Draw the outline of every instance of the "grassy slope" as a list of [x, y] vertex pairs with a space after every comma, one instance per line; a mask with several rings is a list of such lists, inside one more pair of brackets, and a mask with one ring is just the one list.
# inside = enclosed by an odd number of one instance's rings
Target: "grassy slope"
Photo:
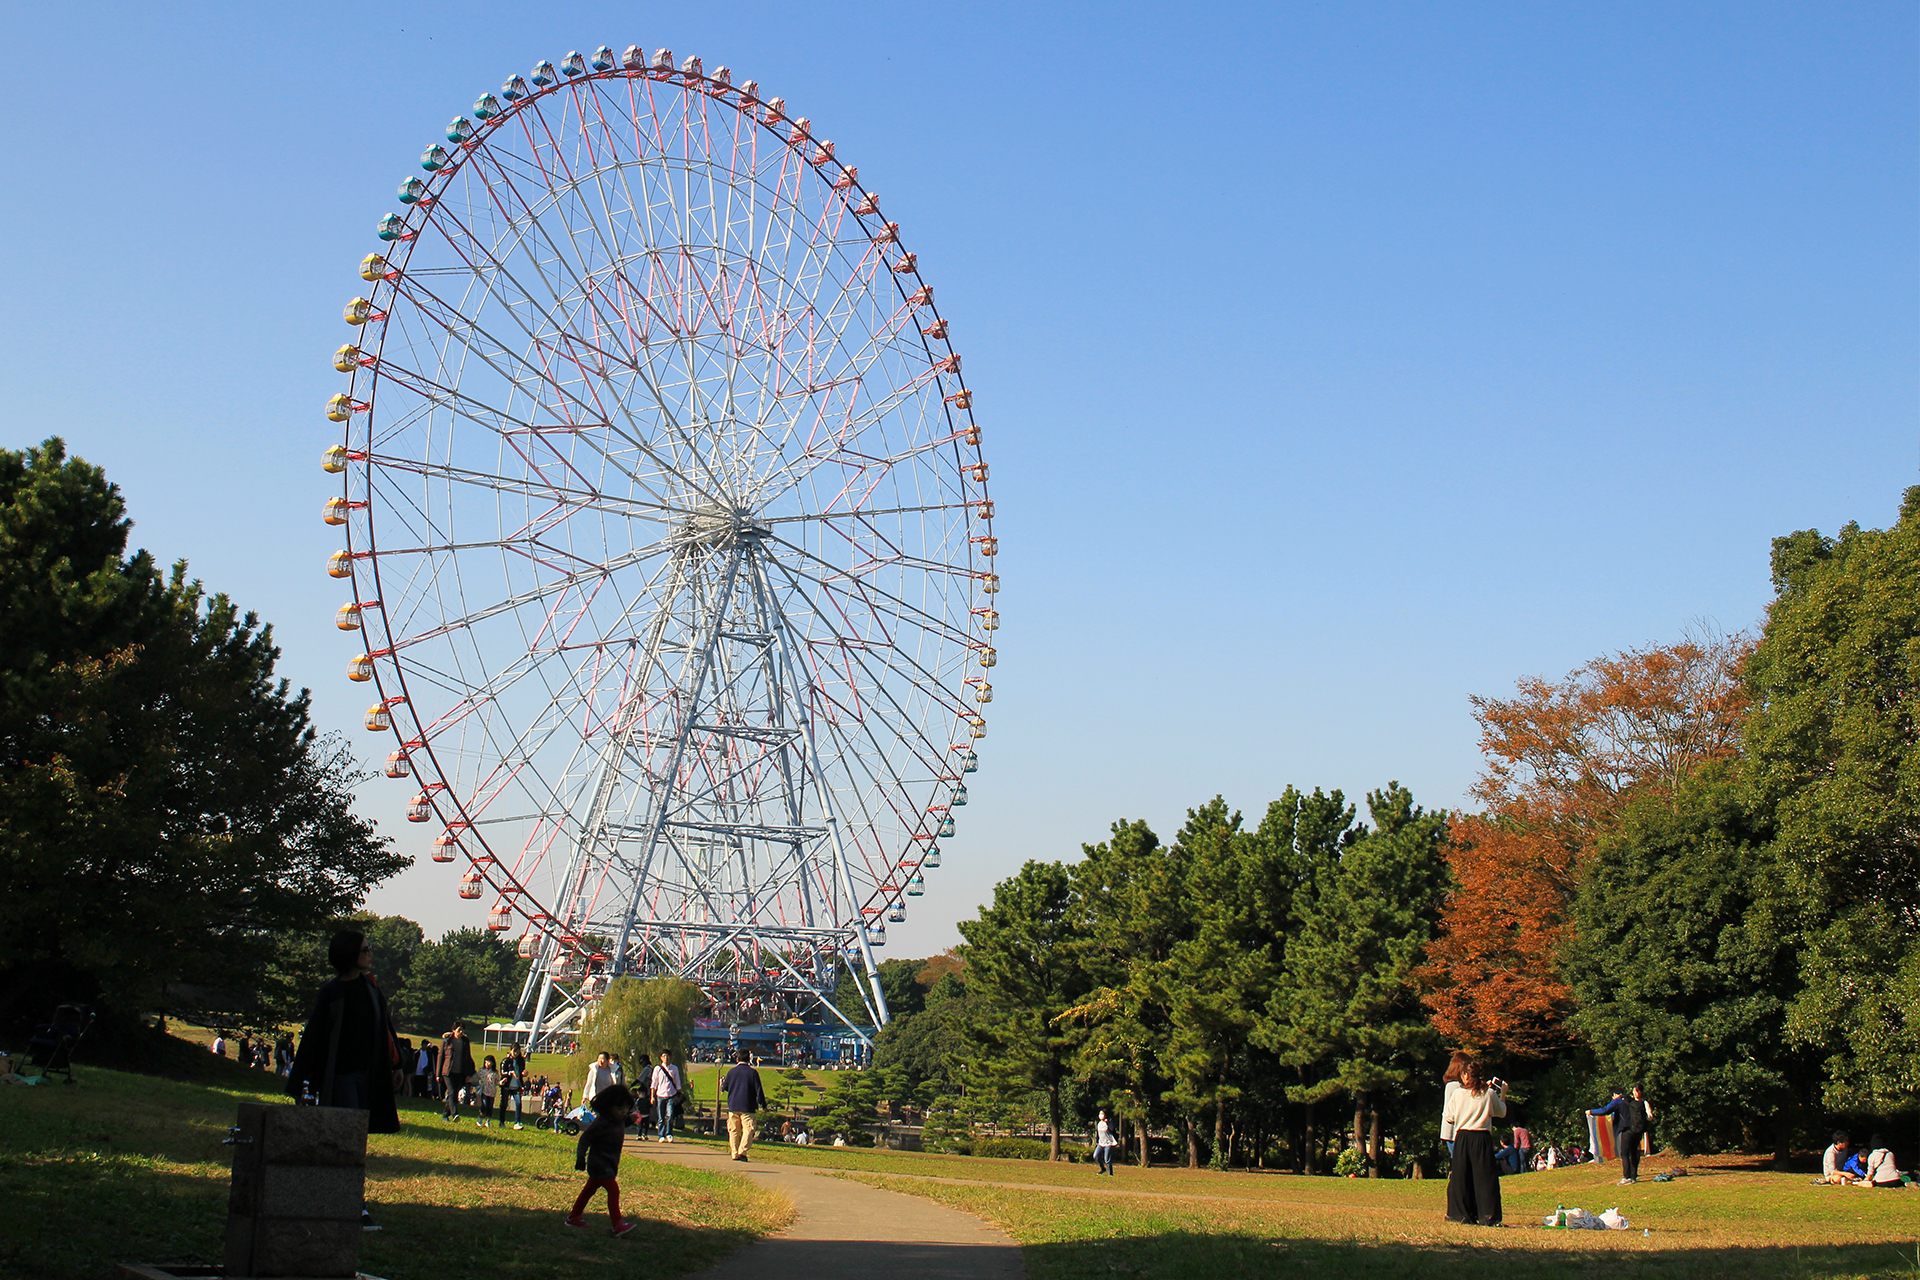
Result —
[[[368, 1193], [386, 1230], [365, 1237], [361, 1268], [377, 1275], [483, 1274], [502, 1280], [606, 1274], [667, 1277], [698, 1270], [791, 1219], [790, 1205], [740, 1179], [630, 1160], [622, 1168], [623, 1209], [641, 1225], [627, 1240], [606, 1236], [603, 1199], [596, 1199], [594, 1231], [565, 1229], [560, 1222], [580, 1184], [570, 1140], [546, 1133], [448, 1125], [423, 1103], [405, 1102], [402, 1133], [369, 1139]], [[229, 1161], [221, 1140], [240, 1100], [284, 1101], [276, 1077], [210, 1062], [209, 1079], [188, 1083], [82, 1067], [79, 1084], [0, 1090], [0, 1203], [7, 1205], [0, 1233], [0, 1274], [94, 1280], [119, 1261], [218, 1261], [222, 1253]]]
[[[1291, 1175], [1124, 1168], [1111, 1180], [1085, 1166], [770, 1145], [755, 1148], [761, 1159], [843, 1169], [862, 1181], [931, 1198], [990, 1218], [1024, 1244], [1031, 1280], [1069, 1280], [1120, 1273], [1219, 1280], [1224, 1276], [1297, 1274], [1300, 1266], [1323, 1264], [1356, 1275], [1484, 1276], [1493, 1265], [1503, 1277], [1598, 1275], [1700, 1277], [1745, 1276], [1920, 1276], [1920, 1191], [1860, 1191], [1811, 1187], [1806, 1176], [1739, 1169], [1734, 1161], [1690, 1163], [1695, 1175], [1667, 1184], [1612, 1185], [1618, 1166], [1586, 1166], [1502, 1181], [1507, 1231], [1463, 1227], [1444, 1222], [1444, 1182], [1307, 1179]], [[1635, 1224], [1630, 1232], [1549, 1232], [1535, 1225], [1560, 1202], [1598, 1210], [1616, 1206]], [[1643, 1165], [1643, 1178], [1671, 1167], [1673, 1161], [1655, 1157]], [[1035, 1194], [1045, 1188], [1073, 1189], [1093, 1194]], [[982, 1187], [932, 1178], [1013, 1185]]]

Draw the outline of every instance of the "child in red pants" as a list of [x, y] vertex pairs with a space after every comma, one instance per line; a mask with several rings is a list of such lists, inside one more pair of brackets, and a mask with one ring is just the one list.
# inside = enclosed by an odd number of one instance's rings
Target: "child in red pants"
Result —
[[635, 1226], [622, 1218], [619, 1205], [618, 1170], [626, 1130], [633, 1105], [632, 1095], [626, 1087], [618, 1084], [601, 1089], [591, 1102], [596, 1118], [580, 1136], [576, 1151], [576, 1168], [587, 1173], [588, 1177], [566, 1220], [568, 1227], [586, 1227], [584, 1215], [595, 1190], [605, 1187], [613, 1236], [622, 1237], [632, 1232]]

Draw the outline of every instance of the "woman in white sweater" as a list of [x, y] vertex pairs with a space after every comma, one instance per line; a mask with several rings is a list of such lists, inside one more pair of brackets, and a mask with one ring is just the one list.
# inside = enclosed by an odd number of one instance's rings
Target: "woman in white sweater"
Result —
[[1451, 1104], [1454, 1096], [1460, 1089], [1459, 1079], [1462, 1071], [1471, 1057], [1463, 1051], [1455, 1051], [1443, 1079], [1443, 1110], [1440, 1135], [1451, 1157], [1454, 1150], [1454, 1130], [1447, 1116], [1447, 1111]]
[[1502, 1226], [1502, 1204], [1491, 1130], [1494, 1118], [1504, 1118], [1507, 1110], [1503, 1094], [1504, 1082], [1489, 1078], [1479, 1062], [1471, 1060], [1462, 1067], [1459, 1090], [1451, 1094], [1446, 1105], [1442, 1128], [1451, 1127], [1454, 1141], [1453, 1158], [1447, 1198], [1447, 1216], [1451, 1221]]

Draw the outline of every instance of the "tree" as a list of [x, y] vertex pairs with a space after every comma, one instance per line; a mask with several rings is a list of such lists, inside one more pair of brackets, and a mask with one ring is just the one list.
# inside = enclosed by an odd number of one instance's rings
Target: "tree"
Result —
[[[877, 967], [881, 988], [887, 1002], [890, 1020], [913, 1016], [923, 1008], [925, 991], [917, 978], [929, 961], [890, 957], [879, 962]], [[866, 976], [848, 967], [840, 972], [832, 1003], [853, 1026], [868, 1026], [870, 1016], [865, 1003]]]
[[[1412, 1087], [1436, 1049], [1436, 1038], [1420, 1005], [1416, 973], [1435, 928], [1448, 874], [1442, 851], [1448, 834], [1444, 815], [1428, 813], [1413, 803], [1410, 791], [1395, 782], [1367, 796], [1373, 827], [1346, 828], [1354, 810], [1340, 810], [1340, 820], [1319, 822], [1319, 845], [1303, 862], [1312, 876], [1295, 896], [1282, 976], [1268, 1005], [1262, 1034], [1284, 1063], [1303, 1071], [1303, 1082], [1291, 1091], [1298, 1101], [1311, 1102], [1343, 1093], [1355, 1101], [1355, 1145], [1368, 1149], [1370, 1173], [1378, 1177], [1381, 1148], [1380, 1102]], [[1361, 1130], [1371, 1102], [1376, 1118], [1369, 1137]], [[1329, 799], [1336, 810], [1342, 799], [1337, 791]]]
[[[530, 965], [504, 937], [489, 930], [467, 927], [446, 932], [438, 941], [420, 944], [413, 952], [408, 979], [392, 1001], [396, 1020], [402, 1027], [418, 1032], [438, 1034], [460, 1019], [494, 1016], [514, 1005]], [[376, 942], [376, 963], [381, 955]]]
[[1134, 1123], [1143, 1168], [1149, 1161], [1148, 1128], [1169, 1116], [1165, 1098], [1172, 1085], [1162, 1062], [1172, 1019], [1157, 975], [1189, 928], [1177, 863], [1145, 821], [1114, 822], [1109, 842], [1083, 846], [1084, 860], [1071, 870], [1077, 949], [1074, 958], [1088, 993], [1059, 1014], [1055, 1024], [1071, 1050], [1074, 1074], [1118, 1116]]
[[1647, 794], [1635, 799], [1589, 858], [1574, 909], [1575, 929], [1565, 969], [1580, 1004], [1571, 1025], [1593, 1048], [1602, 1070], [1620, 1085], [1643, 1083], [1656, 1107], [1661, 1139], [1684, 1151], [1771, 1148], [1783, 1163], [1813, 1074], [1808, 1054], [1785, 1038], [1786, 1012], [1799, 984], [1790, 932], [1782, 930], [1777, 894], [1781, 870], [1766, 818], [1743, 804], [1733, 762], [1711, 762], [1669, 794]]
[[962, 1066], [967, 1050], [967, 1025], [973, 1013], [970, 993], [954, 971], [949, 971], [927, 992], [923, 1012], [892, 1022], [881, 1031], [875, 1042], [874, 1068], [884, 1076], [889, 1098], [900, 1101], [915, 1101], [929, 1107], [940, 1097], [963, 1091]]
[[1423, 973], [1433, 1024], [1445, 1039], [1478, 1053], [1545, 1057], [1566, 1046], [1573, 993], [1557, 967], [1572, 928], [1570, 910], [1586, 857], [1628, 801], [1642, 789], [1669, 790], [1698, 763], [1734, 755], [1749, 699], [1738, 675], [1750, 645], [1746, 638], [1709, 635], [1671, 645], [1624, 651], [1592, 660], [1557, 684], [1536, 678], [1522, 680], [1513, 699], [1472, 698], [1487, 767], [1473, 789], [1486, 811], [1456, 820], [1448, 855], [1455, 882]]
[[627, 1066], [629, 1085], [640, 1091], [641, 1073], [665, 1050], [676, 1064], [685, 1064], [691, 1043], [695, 1017], [707, 1002], [698, 988], [678, 978], [639, 979], [624, 977], [612, 979], [601, 999], [589, 1005], [578, 1035], [584, 1052], [573, 1058], [569, 1074], [574, 1087], [583, 1087], [587, 1069], [599, 1052], [619, 1053]]
[[1187, 1110], [1188, 1165], [1199, 1164], [1198, 1131], [1202, 1112], [1212, 1111], [1212, 1166], [1227, 1167], [1227, 1110], [1241, 1092], [1234, 1075], [1243, 1066], [1250, 1033], [1273, 983], [1278, 920], [1263, 889], [1269, 881], [1262, 857], [1269, 843], [1241, 830], [1241, 815], [1229, 812], [1223, 798], [1189, 812], [1187, 822], [1176, 839], [1174, 857], [1185, 875], [1181, 891], [1191, 923], [1190, 933], [1174, 944], [1159, 976], [1165, 987], [1170, 1026], [1162, 1061], [1173, 1082], [1169, 1099]]
[[352, 787], [363, 777], [341, 740], [319, 737], [308, 722], [308, 696], [275, 679], [271, 628], [188, 579], [182, 563], [163, 581], [146, 552], [124, 557], [129, 526], [119, 494], [99, 469], [68, 458], [58, 439], [22, 453], [0, 452], [0, 717], [0, 913], [10, 944], [0, 963], [0, 1023], [18, 1016], [26, 1000], [86, 999], [130, 1014], [163, 1005], [168, 986], [195, 1002], [257, 1012], [271, 996], [260, 989], [279, 935], [312, 927], [357, 908], [369, 888], [409, 863], [352, 810]]
[[1797, 902], [1792, 931], [1800, 945], [1803, 988], [1789, 1011], [1787, 1034], [1824, 1055], [1829, 1106], [1879, 1112], [1909, 1110], [1920, 1102], [1920, 485], [1906, 490], [1897, 524], [1882, 532], [1848, 525], [1832, 540], [1807, 530], [1774, 540], [1772, 564], [1776, 597], [1746, 674], [1755, 709], [1745, 728], [1746, 763], [1755, 803], [1770, 810], [1777, 827], [1777, 848]]
[[1062, 864], [1028, 861], [1018, 874], [996, 885], [993, 902], [974, 920], [959, 923], [970, 991], [977, 1003], [972, 1035], [981, 1055], [982, 1077], [1002, 1087], [1017, 1086], [1037, 1090], [1046, 1096], [1051, 1155], [1059, 1159], [1063, 1084], [1068, 1077], [1072, 1044], [1056, 1021], [1085, 990], [1073, 957], [1072, 880]]

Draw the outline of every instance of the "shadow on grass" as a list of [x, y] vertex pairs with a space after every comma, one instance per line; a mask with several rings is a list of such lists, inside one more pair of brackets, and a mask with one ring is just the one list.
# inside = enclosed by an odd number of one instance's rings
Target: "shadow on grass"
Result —
[[621, 1240], [611, 1237], [603, 1200], [597, 1197], [585, 1230], [564, 1226], [564, 1203], [548, 1209], [495, 1206], [469, 1208], [387, 1201], [377, 1207], [384, 1230], [364, 1238], [361, 1270], [381, 1276], [420, 1276], [452, 1274], [486, 1275], [490, 1280], [550, 1280], [554, 1277], [600, 1274], [613, 1264], [636, 1275], [674, 1276], [704, 1269], [757, 1238], [748, 1230], [691, 1226], [635, 1215], [636, 1231]]
[[[1224, 1280], [1228, 1278], [1336, 1274], [1342, 1277], [1431, 1277], [1437, 1280], [1483, 1280], [1494, 1274], [1505, 1280], [1558, 1280], [1571, 1274], [1586, 1277], [1639, 1276], [1710, 1280], [1744, 1277], [1820, 1280], [1843, 1277], [1908, 1280], [1920, 1276], [1914, 1245], [1852, 1245], [1822, 1248], [1664, 1248], [1645, 1240], [1646, 1248], [1496, 1248], [1490, 1245], [1361, 1240], [1281, 1239], [1249, 1235], [1178, 1233], [1028, 1245], [1023, 1250], [1029, 1280], [1089, 1280], [1093, 1277], [1138, 1276], [1167, 1280]], [[1488, 1234], [1508, 1245], [1514, 1232]]]
[[[0, 1193], [7, 1201], [6, 1226], [0, 1229], [0, 1276], [58, 1280], [97, 1280], [121, 1262], [209, 1263], [223, 1258], [228, 1187], [224, 1180], [155, 1168], [143, 1157], [83, 1152], [55, 1156], [0, 1154]], [[382, 1275], [476, 1274], [495, 1280], [550, 1280], [555, 1276], [592, 1274], [614, 1264], [636, 1275], [673, 1276], [704, 1269], [757, 1238], [751, 1229], [694, 1226], [635, 1215], [636, 1231], [622, 1240], [610, 1237], [603, 1200], [597, 1198], [588, 1230], [567, 1228], [561, 1219], [575, 1187], [556, 1188], [555, 1207], [539, 1209], [495, 1205], [466, 1208], [387, 1198], [393, 1189], [369, 1183], [384, 1230], [363, 1237], [362, 1270]], [[443, 1178], [447, 1168], [435, 1165], [428, 1171]]]

